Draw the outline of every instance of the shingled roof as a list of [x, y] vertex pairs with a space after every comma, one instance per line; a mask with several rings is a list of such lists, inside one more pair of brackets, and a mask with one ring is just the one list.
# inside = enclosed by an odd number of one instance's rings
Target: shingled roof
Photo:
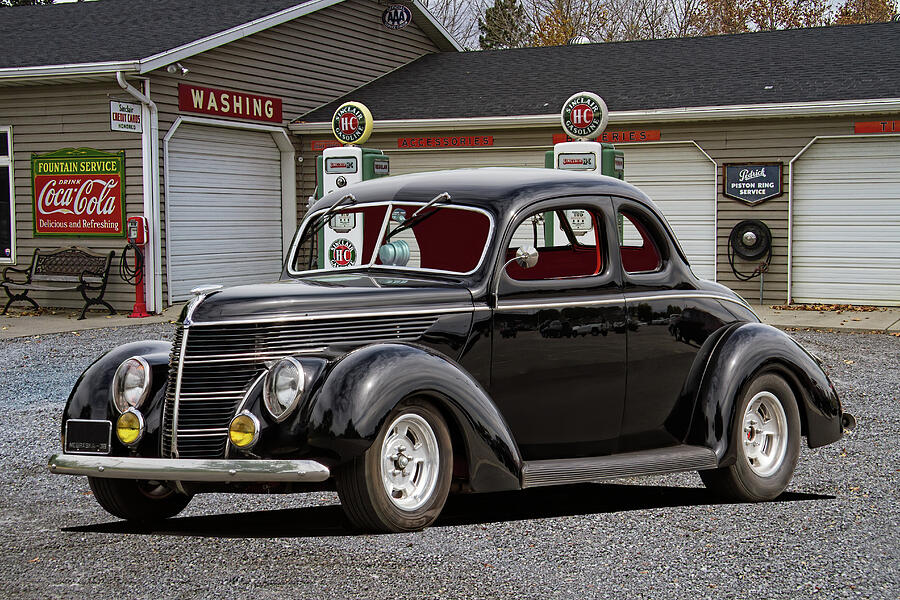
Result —
[[296, 0], [102, 0], [93, 2], [78, 2], [41, 6], [27, 6], [0, 8], [0, 68], [138, 60], [255, 20], [305, 2]]
[[308, 123], [329, 121], [336, 107], [349, 99], [366, 103], [376, 120], [458, 118], [556, 114], [569, 95], [582, 90], [594, 91], [603, 96], [612, 111], [647, 110], [669, 108], [893, 98], [900, 96], [900, 22], [788, 30], [720, 36], [427, 55], [297, 119]]

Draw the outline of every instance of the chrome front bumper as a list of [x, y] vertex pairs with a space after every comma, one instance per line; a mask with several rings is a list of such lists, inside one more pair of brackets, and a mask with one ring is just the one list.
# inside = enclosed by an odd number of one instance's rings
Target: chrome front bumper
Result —
[[252, 459], [240, 460], [218, 459], [176, 459], [121, 457], [90, 455], [58, 454], [51, 457], [48, 464], [50, 471], [57, 474], [78, 475], [106, 478], [201, 482], [322, 482], [330, 477], [329, 467], [312, 460], [262, 460]]

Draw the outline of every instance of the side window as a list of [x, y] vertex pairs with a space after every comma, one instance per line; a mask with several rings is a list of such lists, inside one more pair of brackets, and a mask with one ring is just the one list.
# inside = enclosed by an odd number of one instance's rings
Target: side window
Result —
[[603, 270], [602, 247], [602, 215], [588, 208], [574, 207], [550, 211], [533, 213], [522, 220], [516, 228], [506, 252], [507, 260], [514, 256], [517, 248], [521, 246], [534, 246], [539, 252], [538, 264], [530, 269], [523, 269], [514, 262], [507, 266], [506, 270], [509, 277], [516, 280], [536, 280], [569, 278], [596, 275]]
[[11, 131], [9, 127], [0, 126], [0, 264], [10, 264], [15, 262], [15, 224], [14, 220], [15, 202], [13, 187], [13, 166]]
[[650, 228], [641, 216], [622, 210], [618, 215], [619, 247], [624, 270], [630, 273], [653, 272], [662, 269], [662, 256]]

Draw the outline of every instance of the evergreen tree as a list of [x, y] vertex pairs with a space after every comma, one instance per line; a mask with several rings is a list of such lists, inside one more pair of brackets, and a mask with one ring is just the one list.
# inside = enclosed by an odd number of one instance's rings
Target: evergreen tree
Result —
[[525, 10], [516, 0], [494, 0], [494, 5], [485, 9], [483, 16], [478, 18], [478, 26], [481, 33], [479, 37], [479, 44], [482, 49], [499, 49], [523, 47], [528, 45], [531, 37], [531, 30], [527, 24]]

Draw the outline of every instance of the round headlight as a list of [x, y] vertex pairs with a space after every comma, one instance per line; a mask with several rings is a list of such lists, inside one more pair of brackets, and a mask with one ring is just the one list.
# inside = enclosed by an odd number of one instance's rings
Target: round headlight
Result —
[[267, 373], [264, 386], [264, 404], [271, 415], [279, 421], [287, 417], [297, 404], [304, 390], [305, 380], [302, 366], [295, 358], [287, 357], [277, 362]]
[[151, 382], [151, 369], [146, 360], [137, 356], [126, 359], [116, 370], [112, 383], [112, 391], [114, 403], [119, 412], [123, 413], [130, 408], [139, 408], [149, 393]]
[[229, 425], [229, 439], [234, 446], [243, 449], [248, 449], [255, 445], [259, 438], [260, 428], [260, 424], [257, 418], [253, 414], [246, 411], [242, 411], [232, 419]]
[[144, 432], [144, 421], [140, 412], [133, 408], [129, 408], [119, 416], [116, 422], [116, 433], [119, 440], [125, 445], [132, 446], [139, 442]]

